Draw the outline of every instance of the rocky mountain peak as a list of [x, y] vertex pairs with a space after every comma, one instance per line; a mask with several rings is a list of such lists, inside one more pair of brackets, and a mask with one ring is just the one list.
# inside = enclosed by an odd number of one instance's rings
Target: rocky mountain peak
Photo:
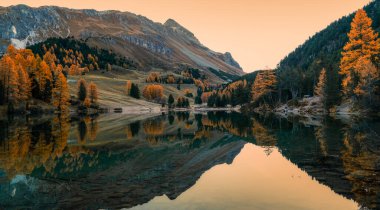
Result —
[[181, 25], [173, 19], [168, 19], [164, 24], [164, 26], [173, 30], [174, 32], [181, 33], [187, 36], [188, 38], [193, 40], [199, 44], [200, 44], [199, 40], [197, 39], [193, 33]]
[[242, 69], [238, 62], [233, 58], [230, 52], [226, 52], [225, 54], [224, 52], [223, 59], [224, 61], [232, 66], [236, 67], [237, 68]]
[[186, 63], [196, 68], [207, 70], [209, 68], [218, 69], [236, 75], [245, 74], [230, 54], [224, 55], [225, 54], [215, 52], [202, 45], [193, 33], [172, 19], [167, 20], [164, 24], [156, 23], [143, 16], [137, 15], [129, 12], [111, 11], [79, 10], [64, 8], [53, 6], [47, 6], [35, 8], [24, 5], [18, 5], [9, 7], [0, 7], [0, 54], [4, 53], [8, 45], [12, 44], [18, 48], [23, 48], [46, 40], [51, 37], [58, 37], [63, 38], [72, 37], [79, 39], [87, 40], [91, 45], [111, 50], [121, 55], [131, 58], [147, 69], [154, 67], [159, 67], [163, 69], [174, 69], [180, 64]]

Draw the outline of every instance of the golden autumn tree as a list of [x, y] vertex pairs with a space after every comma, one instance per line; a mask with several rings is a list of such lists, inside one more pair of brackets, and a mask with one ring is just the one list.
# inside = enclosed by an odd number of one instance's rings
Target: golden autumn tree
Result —
[[83, 104], [86, 108], [90, 108], [91, 104], [91, 102], [89, 98], [88, 97], [84, 100]]
[[185, 89], [184, 92], [185, 96], [188, 97], [193, 97], [193, 94], [191, 90], [189, 89]]
[[204, 86], [202, 81], [197, 79], [193, 79], [194, 83], [196, 87], [203, 87]]
[[31, 54], [27, 55], [26, 58], [26, 64], [25, 68], [28, 73], [31, 74], [36, 70], [38, 65], [37, 60], [33, 53], [30, 51]]
[[274, 71], [272, 70], [266, 70], [257, 74], [256, 78], [252, 87], [252, 98], [253, 102], [258, 102], [259, 99], [263, 99], [265, 103], [269, 102], [273, 102], [273, 93], [275, 93], [277, 83], [277, 79]]
[[144, 87], [143, 92], [143, 96], [148, 100], [152, 100], [157, 101], [161, 100], [163, 96], [164, 88], [160, 85], [155, 84], [151, 84]]
[[64, 67], [60, 64], [58, 64], [55, 69], [53, 69], [54, 76], [60, 75], [58, 74], [60, 73], [64, 73]]
[[18, 50], [14, 47], [16, 46], [11, 45], [10, 44], [7, 48], [6, 54], [12, 58], [15, 58]]
[[318, 82], [314, 90], [314, 94], [317, 96], [321, 97], [321, 98], [325, 97], [326, 93], [326, 82], [327, 84], [326, 70], [323, 68], [319, 76]]
[[60, 71], [55, 79], [53, 91], [52, 90], [52, 94], [53, 102], [52, 100], [53, 106], [55, 106], [60, 112], [64, 112], [68, 110], [69, 103], [70, 97], [69, 90], [66, 78], [61, 71]]
[[378, 81], [379, 83], [380, 74], [379, 70], [372, 62], [367, 59], [363, 58], [360, 58], [357, 63], [356, 70], [358, 71], [359, 79], [358, 83], [354, 90], [354, 94], [360, 97], [361, 98], [368, 99], [370, 106], [373, 102], [375, 94], [375, 92], [378, 87], [377, 86]]
[[77, 65], [73, 64], [72, 64], [69, 69], [68, 74], [71, 75], [79, 75], [79, 69]]
[[31, 96], [31, 84], [28, 71], [30, 72], [37, 67], [36, 66], [34, 55], [31, 50], [25, 49], [17, 49], [11, 45], [7, 48], [7, 51], [3, 58], [2, 58], [0, 70], [0, 104], [2, 104], [11, 101], [24, 101], [28, 100]]
[[28, 74], [23, 66], [19, 65], [18, 68], [18, 77], [19, 83], [18, 81], [19, 88], [18, 86], [19, 92], [19, 96], [20, 100], [25, 101], [31, 98], [31, 84], [30, 79]]
[[44, 54], [43, 58], [43, 62], [44, 60], [45, 62], [49, 67], [52, 71], [53, 70], [56, 68], [56, 63], [57, 59], [55, 55], [49, 51], [48, 51]]
[[88, 90], [89, 88], [89, 97], [91, 104], [96, 104], [98, 99], [98, 92], [96, 84], [92, 82], [91, 81]]
[[0, 59], [0, 78], [1, 98], [0, 96], [1, 101], [0, 101], [3, 105], [5, 103], [17, 101], [19, 98], [19, 77], [18, 73], [17, 68], [12, 58], [7, 54]]
[[174, 84], [175, 82], [176, 81], [174, 76], [173, 75], [169, 75], [167, 78], [167, 83], [170, 84]]
[[160, 73], [156, 72], [151, 72], [148, 76], [146, 80], [146, 82], [150, 83], [159, 82], [160, 77]]
[[39, 87], [40, 91], [43, 92], [48, 91], [48, 89], [51, 89], [52, 81], [52, 73], [50, 69], [50, 68], [45, 61], [41, 61], [39, 65], [39, 67], [36, 73], [36, 77]]
[[129, 79], [126, 83], [126, 94], [129, 95], [130, 95], [131, 90], [132, 86], [132, 83]]
[[156, 136], [159, 135], [163, 134], [165, 130], [165, 125], [163, 120], [159, 119], [154, 119], [152, 120], [148, 120], [144, 122], [143, 123], [143, 127], [145, 134], [150, 135]]
[[365, 63], [370, 61], [375, 63], [379, 61], [380, 42], [378, 38], [378, 34], [371, 28], [372, 20], [368, 17], [366, 12], [362, 9], [357, 11], [357, 12], [351, 24], [351, 30], [348, 34], [349, 41], [346, 44], [343, 49], [342, 56], [340, 64], [340, 73], [343, 77], [342, 84], [343, 88], [343, 92], [347, 98], [354, 95], [354, 90], [356, 89], [360, 79], [360, 68], [358, 68], [358, 63], [360, 59], [366, 60]]
[[208, 100], [213, 93], [214, 92], [203, 92], [201, 96], [201, 99], [203, 103], [207, 103], [208, 101]]

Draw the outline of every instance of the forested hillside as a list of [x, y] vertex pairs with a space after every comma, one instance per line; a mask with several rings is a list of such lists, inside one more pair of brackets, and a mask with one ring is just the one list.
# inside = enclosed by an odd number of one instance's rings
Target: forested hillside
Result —
[[134, 69], [138, 68], [138, 64], [131, 59], [125, 57], [115, 53], [109, 50], [89, 46], [86, 42], [87, 41], [77, 40], [72, 37], [67, 38], [49, 38], [45, 41], [28, 47], [30, 49], [41, 57], [46, 53], [47, 49], [52, 49], [51, 52], [55, 54], [58, 62], [64, 66], [71, 66], [73, 63], [79, 67], [86, 67], [93, 70], [100, 69], [107, 69], [109, 65], [117, 65], [126, 68], [130, 69]]
[[[293, 88], [299, 89], [298, 90], [297, 96], [309, 95], [313, 95], [314, 86], [317, 84], [319, 75], [322, 69], [325, 68], [336, 73], [339, 71], [340, 60], [341, 58], [341, 53], [345, 44], [349, 40], [347, 35], [349, 32], [351, 27], [350, 25], [355, 14], [351, 14], [336, 21], [326, 28], [312, 37], [283, 59], [280, 63], [278, 68], [279, 72], [288, 72], [283, 74], [284, 77], [290, 76], [289, 80], [300, 80], [293, 83], [298, 86]], [[380, 32], [380, 1], [376, 0], [364, 8], [368, 15], [373, 21], [372, 26], [375, 31]], [[299, 77], [294, 77], [295, 73], [299, 74]]]
[[282, 60], [277, 69], [260, 71], [244, 76], [218, 90], [214, 90], [212, 94], [208, 95], [208, 105], [222, 107], [227, 104], [236, 105], [250, 104], [249, 109], [257, 111], [272, 111], [277, 110], [286, 112], [290, 109], [312, 112], [318, 109], [317, 113], [340, 112], [347, 113], [351, 112], [360, 113], [358, 112], [377, 113], [380, 106], [380, 40], [378, 31], [380, 30], [380, 1], [376, 0], [364, 8], [360, 9], [353, 14], [342, 18], [311, 38]]

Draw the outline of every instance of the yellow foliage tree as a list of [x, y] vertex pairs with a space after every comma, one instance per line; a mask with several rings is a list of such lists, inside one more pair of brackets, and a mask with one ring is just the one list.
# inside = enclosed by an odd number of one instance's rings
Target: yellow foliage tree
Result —
[[169, 75], [167, 79], [167, 83], [170, 84], [174, 84], [175, 82], [175, 77], [173, 75]]
[[98, 93], [96, 84], [92, 82], [91, 81], [88, 90], [89, 88], [89, 97], [91, 104], [96, 104], [98, 99]]
[[269, 96], [269, 99], [273, 99], [271, 97], [271, 93], [275, 92], [275, 87], [277, 83], [277, 79], [274, 71], [272, 70], [266, 70], [257, 74], [256, 78], [252, 87], [252, 98], [253, 102], [257, 102], [258, 100], [264, 96]]
[[378, 38], [378, 34], [371, 28], [372, 20], [368, 17], [366, 12], [362, 9], [357, 11], [357, 12], [351, 24], [351, 30], [348, 35], [349, 40], [343, 48], [342, 57], [340, 64], [340, 73], [343, 77], [342, 83], [343, 89], [343, 93], [348, 97], [353, 95], [356, 88], [359, 82], [360, 78], [360, 74], [359, 72], [361, 68], [357, 68], [359, 60], [362, 59], [368, 60], [366, 62], [372, 61], [373, 62], [378, 62], [379, 58], [380, 42]]
[[368, 59], [362, 58], [360, 59], [359, 59], [356, 67], [355, 68], [358, 72], [359, 76], [359, 80], [358, 85], [354, 88], [354, 93], [362, 98], [368, 98], [369, 102], [369, 104], [372, 104], [374, 93], [375, 92], [377, 87], [376, 84], [379, 81], [380, 75], [379, 69], [371, 62]]
[[13, 101], [17, 101], [19, 98], [19, 77], [17, 69], [15, 64], [11, 57], [7, 54], [0, 60], [0, 79], [2, 92], [1, 95], [2, 102], [5, 103]]
[[214, 92], [204, 92], [203, 94], [202, 92], [201, 99], [203, 103], [207, 103], [209, 98], [213, 93]]
[[132, 83], [129, 79], [126, 83], [126, 94], [129, 95], [130, 95], [131, 87], [132, 87]]
[[318, 82], [315, 88], [314, 93], [317, 96], [321, 97], [325, 97], [327, 77], [326, 76], [326, 70], [323, 68], [319, 76]]
[[52, 102], [54, 107], [55, 106], [59, 111], [64, 112], [68, 110], [69, 102], [70, 98], [69, 89], [67, 83], [66, 77], [64, 76], [62, 72], [61, 73], [60, 71], [55, 79], [54, 87], [52, 92], [53, 102]]
[[148, 76], [146, 80], [146, 82], [150, 83], [159, 82], [160, 77], [160, 73], [156, 72], [151, 72]]
[[84, 101], [84, 106], [88, 108], [90, 108], [91, 104], [91, 100], [88, 98], [87, 97]]
[[189, 89], [185, 89], [184, 92], [185, 96], [189, 97], [193, 97], [193, 94], [191, 90]]
[[19, 92], [19, 96], [20, 100], [24, 101], [29, 99], [31, 96], [31, 84], [30, 79], [28, 74], [23, 66], [19, 65], [18, 69], [19, 81], [18, 83], [19, 87], [18, 86]]
[[49, 67], [46, 63], [45, 61], [41, 61], [39, 65], [39, 67], [37, 71], [36, 72], [36, 78], [39, 85], [40, 90], [43, 91], [47, 88], [47, 84], [51, 84], [52, 80], [52, 75], [51, 71]]
[[49, 67], [52, 70], [56, 69], [56, 63], [57, 59], [56, 56], [49, 51], [47, 51], [43, 57], [43, 61], [45, 61], [45, 62]]
[[151, 84], [144, 87], [143, 92], [143, 96], [148, 100], [153, 100], [158, 101], [162, 99], [163, 95], [164, 88], [160, 85], [155, 84]]
[[7, 50], [7, 52], [1, 60], [0, 75], [0, 104], [6, 103], [10, 101], [15, 101], [20, 100], [24, 101], [29, 99], [31, 95], [31, 84], [29, 76], [28, 71], [32, 72], [32, 69], [35, 69], [36, 65], [35, 59], [34, 55], [31, 50], [22, 49], [18, 50], [14, 46], [10, 45]]

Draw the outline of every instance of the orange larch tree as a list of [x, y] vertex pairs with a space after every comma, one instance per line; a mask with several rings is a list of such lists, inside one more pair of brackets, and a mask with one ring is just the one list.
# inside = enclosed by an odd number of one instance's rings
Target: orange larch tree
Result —
[[358, 68], [358, 63], [360, 59], [366, 59], [365, 63], [370, 61], [376, 64], [379, 60], [380, 46], [380, 41], [378, 38], [378, 34], [371, 28], [372, 20], [368, 17], [366, 12], [362, 9], [357, 11], [357, 12], [351, 24], [351, 30], [348, 34], [349, 41], [346, 44], [343, 49], [342, 56], [340, 64], [340, 73], [343, 77], [342, 84], [343, 88], [343, 92], [347, 98], [352, 96], [355, 94], [354, 92], [360, 80], [360, 72], [361, 68]]
[[98, 93], [96, 84], [92, 82], [91, 81], [88, 90], [89, 88], [89, 97], [91, 104], [96, 104], [98, 99]]
[[158, 101], [162, 99], [163, 95], [164, 88], [160, 85], [155, 84], [151, 84], [144, 87], [143, 91], [143, 95], [147, 100], [151, 100]]
[[129, 79], [126, 83], [126, 94], [129, 95], [130, 95], [131, 90], [132, 86], [132, 83]]
[[53, 101], [52, 100], [53, 106], [55, 106], [60, 112], [64, 112], [68, 110], [69, 103], [70, 97], [69, 90], [66, 78], [61, 71], [60, 71], [55, 79], [54, 86], [52, 93]]
[[323, 68], [319, 76], [318, 82], [314, 90], [314, 95], [318, 96], [322, 98], [325, 97], [326, 91], [326, 82], [327, 84], [326, 70]]
[[363, 103], [364, 102], [368, 102], [369, 106], [373, 104], [374, 100], [378, 100], [380, 99], [374, 97], [376, 91], [380, 91], [378, 89], [378, 83], [380, 78], [380, 74], [379, 70], [372, 62], [367, 59], [363, 58], [362, 58], [360, 59], [359, 59], [357, 64], [356, 69], [358, 72], [359, 76], [359, 80], [357, 85], [354, 90], [354, 94], [358, 96], [360, 100], [361, 99], [364, 99]]
[[17, 69], [15, 64], [12, 58], [7, 54], [5, 55], [4, 55], [0, 61], [0, 70], [1, 98], [0, 96], [1, 101], [0, 102], [3, 104], [14, 101], [17, 101], [19, 98], [19, 77]]
[[31, 95], [31, 84], [29, 76], [27, 72], [23, 66], [19, 65], [18, 69], [19, 81], [19, 85], [18, 90], [19, 88], [19, 94], [20, 100], [25, 101], [30, 99]]
[[[259, 99], [263, 99], [265, 104], [267, 102], [273, 102], [273, 99], [272, 94], [275, 92], [277, 83], [277, 78], [275, 72], [272, 70], [266, 70], [257, 74], [256, 78], [252, 87], [252, 99], [254, 103], [258, 101]], [[266, 101], [268, 100], [270, 100], [271, 101]]]

